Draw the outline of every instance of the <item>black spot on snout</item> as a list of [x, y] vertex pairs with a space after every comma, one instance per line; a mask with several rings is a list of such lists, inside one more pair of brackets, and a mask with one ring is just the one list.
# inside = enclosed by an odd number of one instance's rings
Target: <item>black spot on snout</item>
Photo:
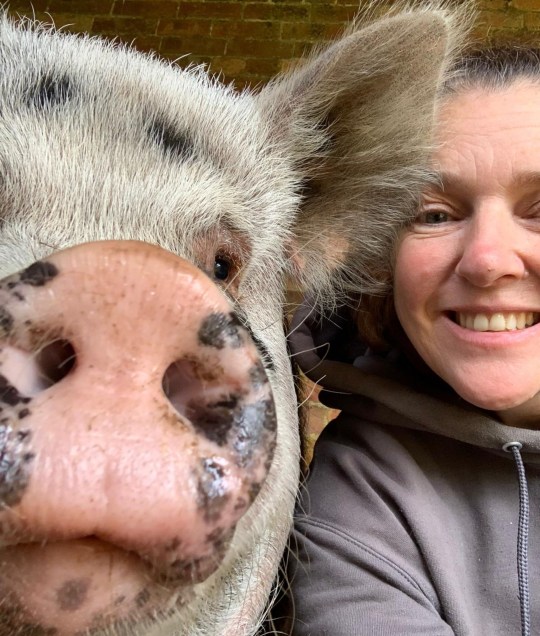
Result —
[[56, 598], [59, 609], [66, 612], [72, 612], [78, 610], [85, 602], [88, 594], [88, 590], [90, 586], [90, 579], [85, 578], [81, 579], [75, 579], [66, 581], [56, 592]]
[[188, 403], [187, 414], [194, 428], [208, 439], [221, 446], [226, 445], [228, 434], [233, 424], [235, 416], [235, 410], [238, 404], [238, 397], [234, 396], [230, 396], [219, 401], [206, 404], [201, 404], [197, 402]]
[[71, 100], [74, 94], [74, 88], [72, 83], [67, 76], [56, 76], [48, 74], [43, 76], [37, 83], [28, 89], [27, 100], [29, 104], [40, 110], [52, 107], [53, 106], [62, 105]]
[[268, 383], [268, 379], [264, 368], [261, 363], [257, 363], [249, 370], [249, 375], [252, 386], [256, 389], [258, 389], [264, 386]]
[[264, 453], [270, 462], [271, 460], [275, 444], [275, 434], [277, 427], [277, 418], [273, 400], [269, 399], [245, 405], [242, 409], [238, 409], [234, 422], [233, 447], [241, 464], [245, 465], [250, 462], [256, 453]]
[[152, 142], [160, 146], [165, 153], [175, 156], [183, 160], [190, 158], [195, 154], [195, 148], [193, 140], [185, 133], [176, 130], [162, 121], [158, 120], [153, 122], [149, 128], [148, 133]]
[[7, 421], [1, 421], [0, 426], [0, 508], [16, 505], [22, 498], [28, 484], [30, 475], [30, 468], [34, 455], [30, 449], [31, 435], [30, 431], [15, 431]]
[[13, 318], [11, 314], [5, 308], [0, 306], [0, 329], [3, 334], [1, 335], [5, 335], [9, 334], [13, 326]]
[[213, 313], [204, 319], [198, 333], [199, 342], [203, 345], [212, 347], [218, 349], [222, 349], [226, 346], [233, 348], [240, 348], [244, 343], [242, 336], [242, 325], [237, 316], [233, 313], [228, 314], [220, 313]]
[[211, 458], [202, 459], [202, 469], [199, 475], [198, 495], [197, 502], [199, 507], [202, 511], [203, 517], [207, 522], [216, 522], [219, 518], [224, 507], [230, 496], [227, 490], [225, 479], [224, 471], [221, 465]]
[[26, 404], [30, 402], [30, 398], [26, 397], [19, 393], [19, 391], [9, 383], [9, 381], [2, 375], [0, 375], [0, 401], [10, 406], [16, 406], [20, 404]]
[[36, 287], [43, 286], [48, 282], [57, 276], [59, 272], [57, 268], [54, 264], [44, 261], [37, 261], [24, 270], [20, 274], [20, 280], [22, 283]]

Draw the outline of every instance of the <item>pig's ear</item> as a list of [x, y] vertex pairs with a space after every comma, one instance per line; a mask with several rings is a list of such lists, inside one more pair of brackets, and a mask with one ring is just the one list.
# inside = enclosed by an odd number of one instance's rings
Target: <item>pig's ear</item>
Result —
[[323, 298], [335, 300], [334, 292], [383, 291], [396, 234], [414, 212], [420, 187], [426, 175], [426, 161], [430, 146], [436, 95], [471, 21], [469, 10], [450, 11], [430, 4], [422, 9], [405, 8], [379, 19], [363, 15], [344, 38], [310, 59], [301, 67], [264, 88], [258, 97], [260, 109], [269, 120], [273, 143], [294, 159], [296, 183], [302, 199], [294, 224], [289, 259], [293, 273], [306, 290]]

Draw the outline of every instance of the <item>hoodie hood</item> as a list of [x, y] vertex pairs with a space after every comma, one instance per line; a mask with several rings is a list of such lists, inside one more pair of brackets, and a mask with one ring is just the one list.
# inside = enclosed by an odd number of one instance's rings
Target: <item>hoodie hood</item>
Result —
[[453, 389], [428, 369], [414, 363], [397, 349], [384, 354], [375, 354], [357, 337], [355, 325], [347, 318], [345, 309], [326, 317], [316, 314], [308, 301], [297, 312], [292, 322], [289, 344], [293, 356], [306, 376], [323, 387], [320, 397], [321, 402], [329, 407], [357, 417], [366, 418], [372, 422], [430, 432], [503, 454], [503, 446], [512, 442], [521, 442], [523, 459], [527, 462], [540, 464], [540, 431], [508, 426], [499, 421], [494, 413], [480, 409], [468, 403], [455, 393]]

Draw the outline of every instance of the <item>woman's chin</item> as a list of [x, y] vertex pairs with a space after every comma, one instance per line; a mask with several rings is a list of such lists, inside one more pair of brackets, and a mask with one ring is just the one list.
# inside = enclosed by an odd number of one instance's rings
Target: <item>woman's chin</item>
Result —
[[99, 630], [113, 625], [128, 624], [170, 611], [179, 604], [178, 592], [157, 584], [152, 575], [150, 567], [137, 556], [95, 539], [85, 539], [47, 544], [22, 544], [0, 550], [0, 636], [13, 636], [20, 633], [69, 636], [88, 630]]
[[499, 389], [495, 391], [488, 390], [482, 387], [476, 388], [470, 385], [457, 392], [463, 399], [477, 407], [497, 413], [501, 420], [508, 425], [530, 427], [524, 422], [530, 419], [528, 414], [532, 414], [534, 421], [538, 420], [537, 416], [540, 405], [540, 395], [532, 390], [527, 391], [522, 387], [514, 388], [501, 385]]

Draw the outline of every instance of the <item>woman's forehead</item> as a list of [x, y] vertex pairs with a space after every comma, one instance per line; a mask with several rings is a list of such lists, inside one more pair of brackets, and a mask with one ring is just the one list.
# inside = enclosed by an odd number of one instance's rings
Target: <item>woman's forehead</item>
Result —
[[540, 85], [524, 80], [519, 80], [504, 88], [473, 88], [461, 91], [446, 98], [439, 108], [436, 136], [436, 148], [432, 157], [432, 165], [446, 189], [458, 185], [471, 188], [481, 180], [518, 187], [538, 186], [540, 169]]
[[[501, 124], [505, 129], [512, 129], [523, 124], [533, 124], [540, 123], [540, 84], [525, 78], [514, 81], [506, 86], [495, 88], [487, 88], [481, 86], [466, 88], [446, 96], [441, 100], [438, 115], [438, 135], [456, 134], [476, 132], [481, 133], [499, 132]], [[520, 119], [524, 114], [526, 121]]]

